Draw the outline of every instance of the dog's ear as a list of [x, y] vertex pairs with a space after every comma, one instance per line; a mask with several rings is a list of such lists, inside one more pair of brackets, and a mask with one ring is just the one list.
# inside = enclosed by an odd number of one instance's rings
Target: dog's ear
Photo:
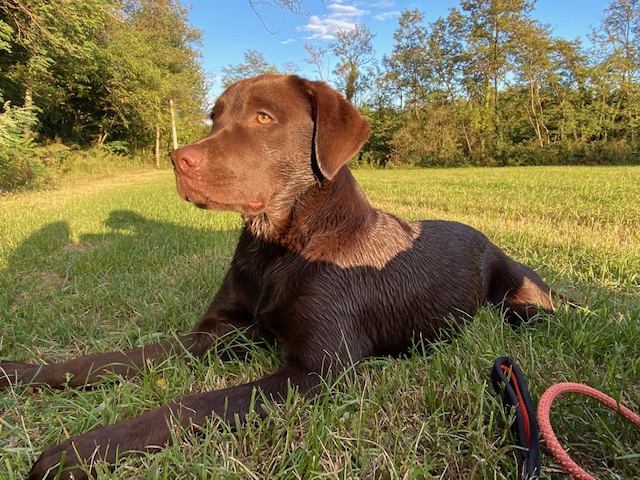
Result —
[[314, 133], [313, 142], [315, 161], [320, 172], [326, 179], [332, 179], [339, 169], [358, 152], [370, 135], [370, 126], [360, 112], [338, 92], [322, 82], [309, 82], [307, 84], [307, 90], [311, 96], [312, 112], [314, 119]]

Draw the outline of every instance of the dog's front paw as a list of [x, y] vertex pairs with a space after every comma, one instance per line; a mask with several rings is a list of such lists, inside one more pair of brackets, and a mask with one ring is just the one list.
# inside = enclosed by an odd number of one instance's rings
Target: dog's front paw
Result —
[[81, 435], [71, 438], [55, 446], [46, 449], [33, 466], [29, 476], [29, 480], [52, 479], [85, 479], [95, 476], [95, 462], [115, 463], [118, 448], [111, 448], [112, 442], [118, 443], [118, 433], [115, 429], [117, 424], [96, 429]]
[[77, 439], [70, 439], [54, 447], [49, 448], [44, 451], [31, 469], [29, 476], [29, 480], [53, 479], [67, 480], [71, 479], [78, 480], [84, 480], [89, 478], [90, 466], [85, 469], [80, 467], [79, 463], [81, 463], [75, 451], [81, 454], [82, 446], [73, 442]]
[[135, 418], [111, 425], [95, 429], [83, 434], [69, 439], [56, 446], [51, 447], [45, 450], [32, 468], [29, 480], [52, 479], [85, 479], [95, 476], [95, 468], [97, 463], [109, 465], [115, 464], [119, 456], [144, 451], [153, 451], [163, 447], [169, 442], [170, 434], [167, 422], [168, 408], [162, 407]]

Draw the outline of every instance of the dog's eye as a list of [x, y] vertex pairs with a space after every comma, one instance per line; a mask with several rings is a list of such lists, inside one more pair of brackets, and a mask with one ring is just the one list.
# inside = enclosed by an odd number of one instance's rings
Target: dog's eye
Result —
[[272, 117], [265, 113], [261, 112], [259, 112], [256, 118], [258, 122], [259, 123], [264, 125], [269, 123], [272, 121]]

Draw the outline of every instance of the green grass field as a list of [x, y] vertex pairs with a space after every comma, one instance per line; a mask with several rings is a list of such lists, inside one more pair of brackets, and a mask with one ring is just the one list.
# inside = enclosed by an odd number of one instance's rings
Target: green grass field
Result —
[[[503, 323], [497, 310], [482, 308], [473, 322], [449, 340], [438, 342], [403, 359], [377, 358], [361, 362], [350, 384], [327, 385], [326, 392], [312, 402], [293, 397], [286, 404], [273, 407], [273, 414], [265, 420], [252, 418], [235, 432], [210, 427], [177, 435], [176, 444], [156, 454], [128, 458], [101, 479], [271, 478], [408, 479], [431, 478], [517, 479], [515, 440], [507, 427], [510, 420], [488, 381], [494, 357], [506, 354], [517, 360], [525, 373], [534, 402], [553, 382], [570, 381], [585, 383], [608, 393], [636, 412], [640, 410], [640, 167], [527, 168], [388, 171], [359, 171], [355, 173], [374, 205], [409, 219], [440, 218], [461, 221], [481, 230], [513, 257], [535, 268], [555, 288], [579, 301], [583, 308], [560, 308], [555, 316], [515, 329]], [[239, 215], [199, 210], [177, 197], [171, 171], [127, 172], [102, 179], [69, 181], [53, 190], [0, 197], [0, 358], [44, 362], [59, 361], [86, 353], [138, 346], [188, 330], [215, 292], [228, 265], [241, 225]], [[157, 406], [175, 396], [242, 383], [279, 368], [278, 352], [248, 346], [251, 359], [223, 364], [213, 353], [188, 365], [181, 361], [166, 362], [134, 381], [106, 381], [89, 390], [25, 392], [19, 389], [0, 392], [0, 479], [22, 479], [44, 446], [102, 425], [113, 423]], [[557, 435], [576, 461], [598, 478], [640, 478], [640, 431], [590, 399], [568, 394], [555, 402], [551, 417]], [[543, 451], [543, 478], [563, 478], [553, 458]]]

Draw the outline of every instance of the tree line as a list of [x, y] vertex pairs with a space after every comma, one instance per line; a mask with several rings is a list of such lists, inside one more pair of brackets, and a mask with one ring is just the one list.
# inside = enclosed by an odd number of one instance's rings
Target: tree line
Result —
[[[398, 165], [423, 166], [546, 164], [637, 163], [640, 155], [640, 0], [611, 0], [603, 11], [600, 24], [588, 32], [588, 44], [555, 37], [550, 28], [531, 17], [536, 0], [463, 0], [445, 16], [428, 23], [420, 10], [406, 10], [399, 16], [391, 53], [378, 58], [372, 46], [375, 35], [364, 23], [338, 33], [326, 48], [306, 44], [306, 63], [318, 79], [329, 82], [359, 107], [372, 124], [373, 134], [356, 162], [375, 166]], [[188, 23], [188, 9], [178, 0], [91, 0], [48, 2], [37, 0], [0, 0], [0, 186], [22, 182], [50, 160], [37, 155], [34, 147], [54, 144], [107, 150], [135, 156], [170, 150], [170, 118], [174, 112], [183, 142], [205, 133], [207, 83], [200, 57], [201, 32]], [[300, 69], [291, 63], [280, 68], [268, 63], [260, 51], [248, 50], [242, 63], [221, 69], [223, 84], [260, 73], [292, 73]], [[303, 0], [247, 0], [256, 9], [265, 1], [303, 15]]]
[[[458, 8], [450, 9], [447, 16], [428, 23], [420, 10], [406, 10], [399, 16], [392, 52], [377, 59], [371, 43], [375, 36], [366, 25], [358, 25], [352, 30], [340, 32], [326, 50], [305, 44], [309, 56], [305, 61], [314, 68], [318, 78], [329, 81], [360, 107], [372, 124], [372, 137], [361, 153], [358, 162], [373, 165], [404, 165], [419, 166], [640, 163], [640, 0], [611, 0], [602, 13], [600, 24], [588, 32], [589, 45], [554, 36], [550, 27], [532, 18], [535, 0], [461, 0]], [[244, 63], [224, 68], [223, 82], [229, 83], [245, 73], [276, 72], [277, 68], [267, 63], [259, 51], [247, 51]], [[331, 59], [337, 62], [333, 72], [327, 72], [326, 66]]]
[[408, 162], [419, 165], [488, 164], [545, 164], [637, 162], [640, 154], [640, 0], [612, 0], [602, 15], [601, 24], [588, 34], [592, 44], [586, 47], [579, 42], [553, 37], [550, 28], [530, 17], [536, 2], [524, 0], [462, 0], [459, 8], [451, 9], [447, 17], [425, 25], [420, 11], [406, 11], [400, 17], [392, 54], [383, 59], [377, 92], [369, 92], [375, 132], [390, 132], [378, 142], [382, 148], [370, 150], [374, 161]]
[[132, 155], [169, 150], [171, 103], [175, 106], [180, 129], [187, 138], [191, 130], [202, 132], [203, 108], [208, 90], [200, 62], [199, 44], [201, 32], [188, 23], [188, 10], [177, 0], [90, 0], [55, 2], [35, 0], [0, 0], [0, 190], [35, 178], [42, 163], [59, 161], [61, 156], [44, 159], [33, 146], [53, 144], [102, 149]]

